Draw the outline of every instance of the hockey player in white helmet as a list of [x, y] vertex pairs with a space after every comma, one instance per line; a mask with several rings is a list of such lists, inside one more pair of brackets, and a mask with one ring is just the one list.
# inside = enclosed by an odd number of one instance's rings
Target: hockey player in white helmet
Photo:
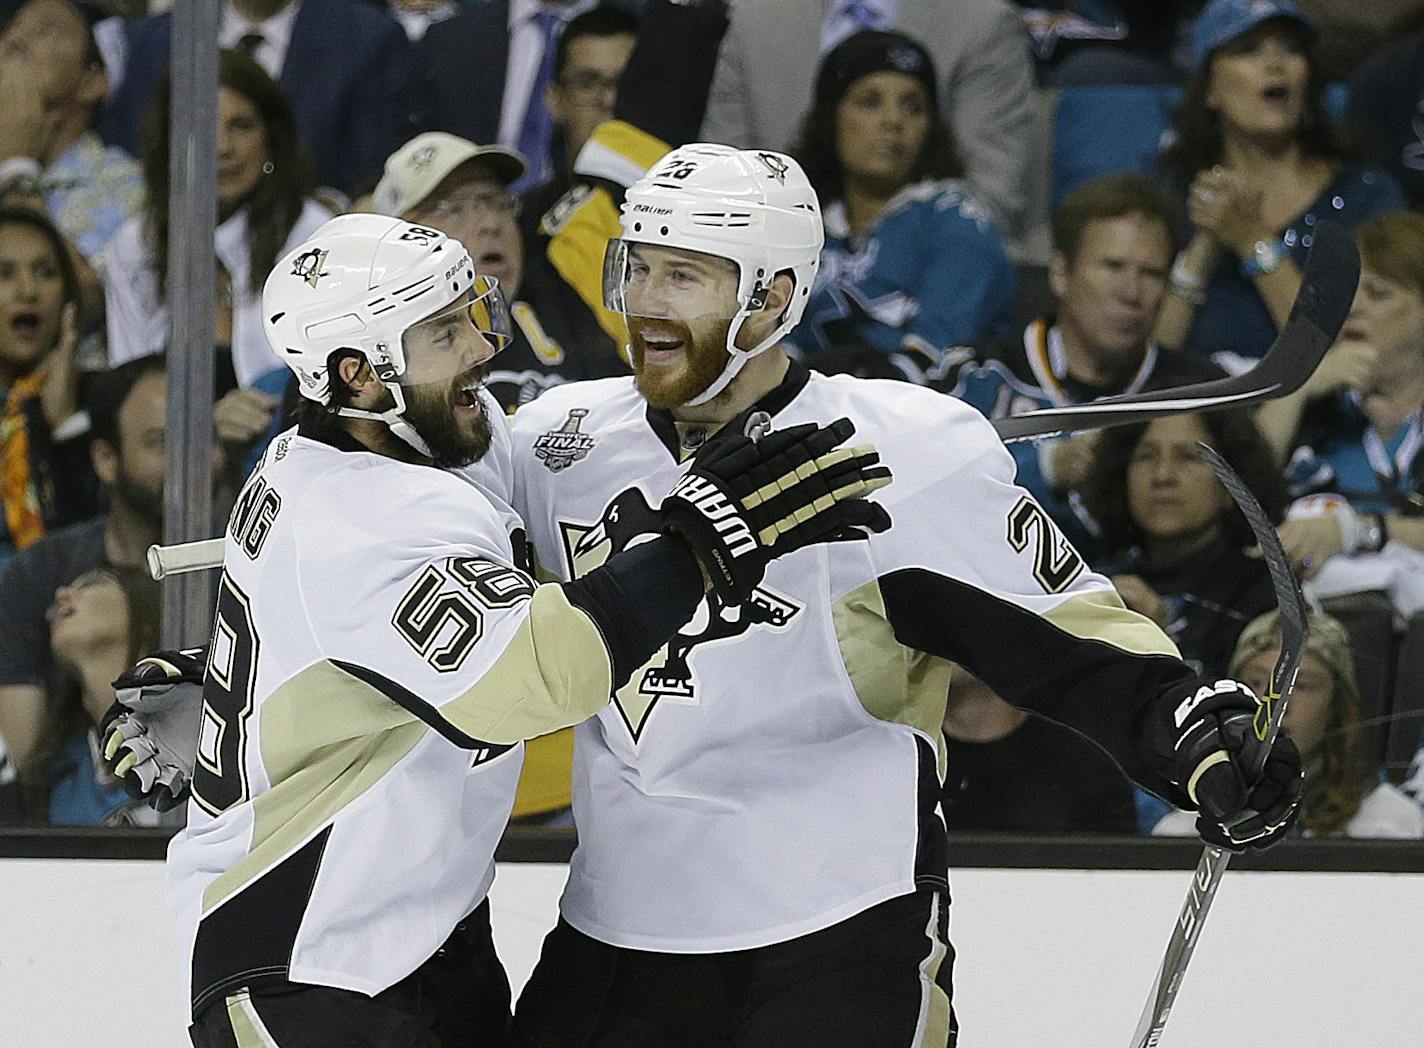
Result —
[[777, 341], [798, 321], [815, 276], [823, 229], [815, 196], [796, 161], [776, 153], [702, 144], [673, 149], [629, 189], [605, 268], [605, 304], [627, 317], [635, 377], [561, 385], [518, 411], [512, 423], [516, 497], [541, 569], [577, 579], [657, 530], [656, 497], [682, 469], [753, 425], [777, 430], [844, 415], [873, 440], [897, 478], [883, 498], [896, 523], [864, 544], [832, 544], [777, 560], [748, 601], [733, 607], [711, 593], [693, 619], [616, 691], [613, 703], [576, 729], [574, 811], [579, 837], [556, 926], [517, 1007], [512, 1043], [530, 1048], [856, 1048], [953, 1044], [945, 829], [937, 806], [945, 770], [940, 731], [954, 662], [965, 666], [1010, 701], [1090, 735], [1144, 787], [1200, 811], [1203, 836], [1232, 848], [1266, 846], [1288, 831], [1299, 799], [1300, 759], [1288, 741], [1272, 750], [1263, 773], [1251, 774], [1257, 699], [1243, 684], [1198, 678], [1155, 624], [1125, 609], [1107, 579], [1090, 571], [1029, 494], [1014, 484], [1014, 462], [982, 416], [966, 404], [911, 384], [816, 375], [790, 359]]
[[[693, 614], [708, 581], [734, 601], [750, 595], [773, 558], [827, 538], [862, 538], [889, 519], [863, 496], [889, 481], [872, 450], [840, 448], [851, 425], [793, 427], [732, 442], [723, 454], [694, 462], [659, 493], [659, 535], [572, 583], [537, 585], [524, 569], [499, 500], [441, 466], [469, 466], [508, 440], [501, 411], [480, 389], [481, 372], [509, 335], [497, 282], [478, 275], [463, 246], [433, 230], [377, 215], [335, 218], [277, 265], [263, 288], [264, 317], [273, 350], [296, 372], [306, 404], [299, 426], [276, 438], [243, 488], [228, 524], [213, 639], [205, 664], [175, 652], [144, 660], [119, 683], [132, 696], [201, 683], [201, 717], [186, 826], [169, 849], [169, 882], [189, 979], [194, 1045], [445, 1047], [498, 1044], [509, 1016], [509, 988], [490, 939], [487, 902], [495, 849], [511, 810], [524, 740], [584, 720]], [[106, 737], [107, 753], [140, 788], [157, 757], [147, 735], [121, 714]]]
[[[737, 151], [715, 146], [689, 146], [673, 152], [628, 191], [623, 209], [621, 238], [610, 241], [606, 256], [604, 282], [606, 307], [627, 317], [638, 387], [650, 404], [660, 408], [698, 408], [726, 395], [730, 384], [750, 363], [774, 347], [799, 321], [813, 285], [824, 237], [816, 196], [800, 167], [788, 158], [772, 152]], [[775, 323], [748, 327], [748, 320], [759, 314]], [[778, 353], [761, 363], [761, 371], [778, 367]]]
[[[627, 648], [611, 703], [576, 728], [574, 806], [579, 838], [556, 927], [521, 998], [508, 1043], [539, 1048], [950, 1046], [954, 1041], [945, 831], [937, 806], [945, 770], [939, 732], [956, 662], [1010, 701], [1088, 734], [1139, 784], [1199, 813], [1198, 831], [1228, 849], [1268, 847], [1291, 829], [1300, 796], [1300, 759], [1289, 740], [1278, 740], [1258, 773], [1252, 719], [1263, 706], [1243, 684], [1197, 677], [1155, 624], [1126, 610], [1107, 579], [1089, 570], [1037, 503], [1014, 483], [1012, 459], [977, 410], [920, 386], [815, 375], [788, 358], [775, 340], [799, 318], [821, 234], [817, 203], [794, 160], [779, 154], [700, 144], [673, 150], [627, 193], [620, 238], [608, 247], [607, 302], [627, 315], [636, 377], [561, 385], [518, 411], [511, 430], [513, 493], [542, 570], [593, 585], [667, 529], [658, 501], [689, 469], [746, 449], [745, 432], [787, 434], [816, 419], [850, 417], [893, 467], [897, 482], [877, 499], [895, 519], [866, 542], [836, 542], [780, 557], [753, 582], [701, 557], [714, 589], [664, 646], [641, 661]], [[449, 648], [426, 632], [436, 615], [458, 615], [458, 603], [429, 588], [408, 625], [436, 656]], [[853, 538], [878, 524], [862, 517], [841, 532]], [[247, 570], [244, 551], [232, 549], [228, 572]]]

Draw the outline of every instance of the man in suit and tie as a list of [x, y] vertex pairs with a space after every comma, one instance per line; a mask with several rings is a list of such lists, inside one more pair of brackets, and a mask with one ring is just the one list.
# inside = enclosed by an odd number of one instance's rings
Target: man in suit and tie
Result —
[[895, 29], [920, 41], [930, 53], [941, 76], [942, 104], [974, 194], [994, 208], [1011, 243], [1024, 233], [1029, 185], [1033, 73], [1023, 19], [1005, 0], [738, 0], [715, 74], [701, 136], [706, 141], [785, 151], [795, 148], [811, 97], [821, 56], [850, 34], [866, 28]]
[[[246, 50], [278, 81], [291, 102], [302, 139], [317, 163], [320, 182], [347, 193], [378, 175], [386, 157], [413, 132], [412, 49], [401, 27], [383, 10], [361, 0], [222, 0], [219, 46]], [[122, 81], [111, 97], [104, 130], [109, 141], [135, 152], [142, 119], [154, 90], [169, 66], [172, 18], [166, 13], [132, 22], [127, 28], [127, 55]]]
[[546, 88], [555, 78], [558, 42], [566, 26], [578, 16], [601, 5], [636, 11], [642, 5], [636, 0], [560, 0], [487, 0], [449, 19], [432, 25], [418, 45], [418, 65], [423, 79], [420, 89], [423, 123], [431, 129], [446, 131], [475, 142], [493, 142], [518, 151], [530, 160], [530, 171], [514, 188], [519, 193], [544, 183], [555, 174], [556, 164], [551, 152], [555, 120], [546, 103]]

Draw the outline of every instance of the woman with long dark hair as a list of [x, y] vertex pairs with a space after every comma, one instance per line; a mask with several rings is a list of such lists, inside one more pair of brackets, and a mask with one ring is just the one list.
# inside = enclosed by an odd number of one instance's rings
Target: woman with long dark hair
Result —
[[1273, 520], [1278, 520], [1285, 501], [1284, 483], [1248, 412], [1222, 412], [1160, 419], [1149, 424], [1111, 429], [1101, 433], [1079, 494], [1086, 510], [1099, 527], [1106, 555], [1100, 568], [1110, 576], [1127, 606], [1158, 622], [1176, 643], [1184, 659], [1208, 673], [1224, 674], [1238, 636], [1247, 622], [1275, 604], [1265, 564], [1246, 552], [1255, 543], [1249, 526], [1194, 446], [1200, 440], [1217, 450], [1244, 479]]
[[1176, 262], [1155, 333], [1163, 347], [1226, 355], [1217, 359], [1230, 369], [1235, 359], [1260, 357], [1289, 313], [1317, 221], [1329, 220], [1352, 226], [1379, 212], [1403, 208], [1401, 191], [1388, 173], [1352, 163], [1327, 115], [1323, 98], [1324, 81], [1313, 55], [1314, 26], [1291, 0], [1210, 0], [1198, 20], [1195, 44], [1196, 72], [1175, 115], [1176, 140], [1162, 159], [1168, 174], [1184, 197], [1195, 234]]
[[979, 340], [1010, 319], [1015, 275], [987, 210], [973, 199], [960, 181], [948, 125], [939, 110], [932, 59], [919, 43], [900, 33], [863, 30], [828, 52], [818, 73], [813, 107], [806, 120], [797, 154], [822, 203], [826, 234], [818, 276], [802, 322], [787, 338], [815, 366], [817, 354], [871, 351], [889, 356], [906, 377], [922, 381], [949, 347]]
[[91, 467], [82, 430], [64, 426], [77, 411], [77, 368], [79, 283], [62, 235], [43, 213], [26, 208], [0, 207], [0, 566], [16, 551], [27, 547], [55, 527], [80, 521], [98, 512], [98, 484]]
[[49, 612], [50, 640], [59, 673], [47, 695], [46, 723], [38, 747], [38, 777], [23, 784], [29, 820], [54, 824], [153, 823], [156, 815], [148, 806], [129, 797], [122, 784], [109, 775], [100, 756], [97, 729], [114, 700], [112, 681], [146, 652], [154, 650], [158, 642], [160, 604], [158, 586], [142, 568], [103, 567], [85, 573], [58, 589]]
[[[299, 139], [292, 110], [280, 87], [245, 53], [224, 50], [220, 57], [217, 196], [215, 333], [217, 346], [216, 394], [222, 396], [235, 388], [256, 392], [239, 399], [246, 407], [274, 409], [274, 393], [285, 386], [286, 370], [268, 346], [261, 323], [260, 294], [266, 276], [281, 255], [310, 236], [331, 214], [310, 196], [314, 181], [311, 162]], [[148, 191], [144, 214], [124, 226], [106, 251], [108, 282], [106, 298], [110, 364], [168, 349], [169, 175], [169, 85], [165, 84], [151, 104], [142, 136], [142, 160]]]

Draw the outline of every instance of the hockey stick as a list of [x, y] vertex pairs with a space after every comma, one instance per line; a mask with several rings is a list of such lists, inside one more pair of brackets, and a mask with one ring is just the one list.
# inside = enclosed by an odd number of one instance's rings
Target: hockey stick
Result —
[[[1295, 392], [1308, 379], [1338, 333], [1348, 313], [1359, 277], [1359, 258], [1351, 236], [1337, 223], [1323, 222], [1315, 226], [1314, 241], [1307, 258], [1299, 292], [1286, 325], [1257, 365], [1243, 374], [1171, 389], [1109, 398], [1082, 405], [1048, 408], [992, 421], [1002, 440], [1011, 442], [1138, 422], [1172, 415], [1244, 406]], [[154, 547], [149, 550], [149, 569], [155, 579], [172, 574], [221, 566], [221, 539]]]
[[1338, 223], [1322, 222], [1316, 226], [1297, 295], [1287, 322], [1257, 366], [1242, 374], [1171, 389], [1105, 398], [1082, 405], [1052, 407], [993, 420], [996, 431], [1006, 443], [1151, 420], [1172, 415], [1242, 407], [1296, 392], [1309, 378], [1340, 331], [1349, 311], [1359, 279], [1359, 257], [1351, 235]]
[[169, 575], [218, 567], [222, 566], [224, 540], [220, 537], [165, 546], [154, 544], [148, 548], [146, 557], [149, 573], [154, 580], [160, 580]]
[[[1281, 650], [1271, 675], [1268, 694], [1263, 698], [1268, 720], [1263, 733], [1258, 725], [1258, 736], [1264, 741], [1249, 772], [1252, 778], [1259, 775], [1278, 733], [1303, 656], [1308, 629], [1306, 605], [1275, 530], [1256, 499], [1231, 467], [1212, 449], [1201, 443], [1198, 448], [1247, 520], [1268, 568], [1281, 618]], [[1232, 853], [1210, 845], [1205, 847], [1132, 1040], [1132, 1048], [1154, 1048], [1160, 1040], [1187, 965]]]

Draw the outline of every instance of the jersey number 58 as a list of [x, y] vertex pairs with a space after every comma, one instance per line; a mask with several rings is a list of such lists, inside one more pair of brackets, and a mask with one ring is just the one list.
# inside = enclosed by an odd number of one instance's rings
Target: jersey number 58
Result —
[[248, 718], [252, 712], [259, 642], [253, 627], [249, 600], [224, 571], [220, 581], [213, 636], [203, 690], [203, 711], [192, 788], [194, 799], [213, 816], [247, 799], [249, 792], [245, 764]]

